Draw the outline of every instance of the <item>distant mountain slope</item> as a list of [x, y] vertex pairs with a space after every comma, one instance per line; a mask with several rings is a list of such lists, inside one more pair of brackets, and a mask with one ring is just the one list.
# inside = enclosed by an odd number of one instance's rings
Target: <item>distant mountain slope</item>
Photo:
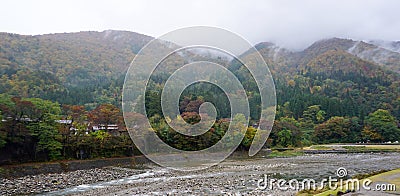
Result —
[[388, 50], [392, 50], [391, 51], [400, 53], [400, 41], [390, 41], [376, 40], [372, 40], [367, 43], [369, 43], [380, 47]]
[[[4, 33], [0, 33], [0, 93], [7, 93], [15, 96], [30, 97], [38, 97], [68, 104], [81, 104], [91, 108], [100, 103], [107, 103], [120, 104], [122, 86], [125, 73], [131, 61], [141, 48], [153, 38], [133, 32], [108, 30], [101, 32], [89, 32], [69, 33], [29, 36]], [[309, 104], [319, 104], [332, 115], [361, 115], [379, 107], [389, 108], [400, 116], [400, 109], [396, 101], [400, 96], [400, 55], [395, 49], [389, 50], [374, 42], [368, 43], [346, 39], [333, 38], [318, 41], [302, 51], [294, 52], [271, 43], [267, 42], [260, 43], [255, 46], [265, 59], [270, 68], [276, 83], [278, 95], [278, 103], [283, 106], [287, 101], [298, 118]], [[165, 70], [161, 69], [157, 77], [164, 78], [164, 72], [173, 71], [175, 65], [179, 65], [195, 59], [207, 59], [204, 55], [195, 50], [189, 50], [180, 54], [175, 62], [167, 63], [174, 65]], [[227, 63], [222, 58], [219, 63]], [[161, 45], [168, 50], [168, 45]], [[245, 52], [242, 56], [251, 55]], [[351, 109], [350, 102], [355, 108]]]
[[17, 65], [21, 68], [50, 72], [54, 74], [64, 83], [70, 85], [81, 85], [81, 82], [93, 82], [93, 80], [102, 80], [100, 78], [115, 77], [122, 73], [126, 70], [134, 56], [151, 38], [147, 36], [131, 32], [109, 30], [101, 32], [87, 32], [71, 33], [53, 34], [33, 36], [27, 36], [3, 33], [0, 34], [0, 54], [4, 62], [9, 61]]
[[320, 55], [319, 55], [312, 59], [306, 64], [299, 67], [299, 69], [305, 73], [309, 71], [316, 73], [323, 73], [330, 77], [334, 72], [342, 71], [344, 75], [345, 74], [354, 72], [364, 76], [371, 77], [390, 77], [392, 81], [396, 78], [398, 74], [396, 74], [379, 66], [372, 62], [364, 60], [345, 51], [341, 50], [329, 50]]
[[400, 53], [394, 51], [397, 49], [393, 50], [393, 51], [380, 46], [367, 43], [361, 41], [357, 41], [352, 47], [348, 49], [349, 52], [365, 60], [371, 61], [383, 66], [393, 71], [400, 73]]
[[[349, 39], [331, 38], [333, 39], [326, 39], [318, 41], [314, 43], [302, 51], [294, 52], [284, 48], [282, 48], [272, 43], [266, 42], [259, 43], [255, 46], [262, 55], [264, 56], [265, 60], [274, 66], [279, 65], [280, 69], [288, 69], [306, 65], [310, 61], [318, 56], [327, 52], [327, 51], [338, 50], [345, 51], [366, 61], [372, 62], [380, 66], [384, 69], [400, 73], [400, 53], [395, 51], [400, 51], [400, 42], [372, 42], [368, 43], [361, 41], [356, 41]], [[382, 46], [388, 44], [392, 47], [391, 50], [387, 47]]]
[[378, 108], [388, 109], [398, 116], [400, 116], [400, 107], [398, 104], [400, 100], [400, 69], [399, 61], [393, 59], [400, 58], [400, 54], [368, 43], [346, 39], [333, 38], [318, 41], [302, 51], [295, 52], [282, 48], [271, 43], [261, 43], [255, 46], [266, 61], [270, 68], [274, 78], [277, 88], [277, 92], [278, 104], [281, 106], [286, 105], [287, 109], [294, 112], [296, 118], [301, 116], [303, 111], [310, 105], [320, 105], [324, 110], [328, 111], [328, 115], [355, 116], [363, 117], [364, 115]]
[[[81, 104], [93, 102], [109, 102], [116, 99], [111, 97], [119, 96], [124, 74], [135, 55], [142, 47], [152, 39], [151, 37], [132, 32], [107, 30], [102, 32], [90, 32], [68, 33], [29, 36], [5, 33], [0, 33], [0, 73], [2, 74], [0, 87], [0, 91], [20, 96], [31, 96], [51, 99], [64, 103], [79, 103]], [[44, 74], [49, 77], [39, 77]], [[88, 95], [83, 95], [82, 91], [86, 92]], [[104, 88], [108, 90], [103, 92]]]
[[379, 65], [381, 65], [387, 69], [400, 73], [400, 53], [379, 46], [361, 41], [356, 41], [348, 39], [333, 38], [331, 39], [327, 39], [316, 42], [302, 52], [303, 59], [309, 60], [312, 58], [329, 50], [342, 50], [347, 51], [352, 54], [364, 60], [365, 60], [377, 63]]

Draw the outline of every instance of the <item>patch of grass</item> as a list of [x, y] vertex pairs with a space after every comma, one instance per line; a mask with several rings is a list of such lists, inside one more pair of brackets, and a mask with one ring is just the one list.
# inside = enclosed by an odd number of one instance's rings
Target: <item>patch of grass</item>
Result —
[[388, 170], [378, 170], [380, 171], [370, 172], [372, 173], [361, 174], [357, 174], [351, 177], [354, 179], [363, 179], [373, 176], [383, 173], [390, 171]]
[[[365, 179], [369, 179], [373, 182], [382, 182], [390, 184], [394, 184], [397, 186], [395, 187], [400, 187], [400, 178], [397, 178], [396, 175], [400, 175], [400, 169], [396, 169], [396, 170], [389, 171], [383, 170], [378, 171], [367, 174], [361, 174], [353, 176], [352, 179], [359, 179], [361, 184], [362, 184]], [[327, 191], [315, 194], [312, 194], [312, 192], [308, 192], [312, 195], [321, 196], [338, 195], [339, 192], [345, 193], [347, 192], [351, 192], [351, 190], [345, 190], [345, 186], [342, 186], [342, 189], [331, 190], [327, 190]], [[303, 196], [308, 196], [307, 194], [303, 194]], [[300, 191], [299, 194], [301, 193]]]
[[327, 146], [321, 145], [315, 145], [310, 147], [312, 148], [310, 149], [319, 150], [332, 150], [332, 148]]
[[274, 150], [269, 154], [268, 155], [269, 158], [287, 157], [291, 157], [304, 155], [305, 154], [301, 151], [297, 150], [290, 150], [282, 151]]
[[366, 150], [366, 146], [343, 146], [343, 148], [348, 150], [351, 151], [357, 151], [358, 153], [358, 151], [362, 152]]
[[327, 187], [322, 188], [324, 189], [318, 190], [304, 190], [300, 191], [295, 195], [298, 196], [311, 196], [319, 194], [325, 192], [329, 190]]
[[389, 183], [394, 184], [398, 187], [400, 187], [400, 169], [396, 169], [398, 170], [387, 171], [389, 172], [380, 173], [380, 174], [369, 177], [367, 178], [375, 182], [385, 182]]
[[346, 186], [342, 186], [338, 185], [338, 188], [334, 190], [329, 189], [329, 188], [326, 184], [322, 189], [312, 190], [303, 190], [297, 193], [296, 195], [299, 196], [328, 196], [335, 195], [333, 196], [339, 195], [343, 195], [341, 194], [347, 193], [354, 192], [354, 190], [346, 190]]
[[366, 152], [364, 151], [373, 152], [396, 152], [400, 151], [400, 146], [396, 145], [364, 145], [362, 146], [341, 146], [344, 148], [352, 152]]
[[0, 168], [0, 174], [5, 174], [7, 170], [1, 167]]
[[0, 167], [0, 178], [7, 177], [9, 174], [10, 170], [6, 169], [7, 168]]
[[400, 145], [365, 145], [366, 148], [370, 149], [385, 150], [395, 150], [393, 151], [398, 150], [399, 152], [400, 148]]

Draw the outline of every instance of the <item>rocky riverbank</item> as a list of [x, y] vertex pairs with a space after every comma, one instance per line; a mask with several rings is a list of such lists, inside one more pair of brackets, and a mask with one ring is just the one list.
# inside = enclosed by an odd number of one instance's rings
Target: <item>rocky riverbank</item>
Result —
[[107, 167], [112, 166], [116, 166], [133, 167], [136, 165], [141, 165], [150, 162], [143, 156], [136, 156], [132, 157], [112, 158], [95, 159], [89, 160], [77, 160], [57, 161], [53, 162], [33, 163], [28, 163], [12, 165], [6, 165], [0, 166], [0, 178], [16, 178], [31, 175], [47, 174], [54, 173], [58, 173], [74, 171], [79, 170], [87, 170], [91, 169]]
[[[235, 164], [239, 163], [236, 168], [231, 166], [232, 162], [227, 162], [205, 170], [185, 172], [174, 171], [156, 167], [152, 169], [145, 177], [129, 180], [125, 183], [114, 184], [107, 186], [101, 186], [100, 188], [90, 189], [84, 192], [76, 192], [71, 195], [83, 195], [87, 196], [96, 195], [107, 195], [111, 196], [120, 195], [280, 195], [285, 196], [294, 195], [297, 191], [287, 190], [289, 191], [275, 190], [263, 190], [257, 189], [257, 181], [260, 177], [257, 173], [262, 167], [251, 165], [247, 166], [242, 161], [233, 163]], [[283, 166], [285, 164], [268, 164], [263, 168]], [[243, 169], [248, 170], [248, 172], [243, 172]]]
[[42, 193], [59, 190], [84, 184], [92, 184], [92, 183], [109, 181], [123, 178], [137, 174], [143, 172], [142, 170], [126, 169], [115, 167], [107, 167], [105, 168], [100, 168], [85, 170], [78, 170], [70, 172], [56, 173], [47, 174], [31, 175], [15, 178], [8, 179], [6, 178], [0, 178], [0, 195], [16, 195], [35, 194]]
[[253, 159], [231, 159], [205, 170], [186, 172], [179, 172], [156, 167], [149, 169], [149, 175], [113, 184], [109, 184], [91, 189], [88, 189], [84, 192], [68, 192], [69, 194], [78, 195], [110, 195], [108, 196], [120, 195], [226, 195], [295, 195], [297, 190], [280, 190], [275, 187], [274, 190], [258, 188], [258, 181], [264, 178], [266, 174], [273, 178], [296, 179], [313, 178], [318, 182], [329, 177], [336, 177], [335, 171], [340, 167], [346, 168], [350, 176], [357, 174], [367, 173], [384, 169], [390, 170], [398, 167], [398, 163], [400, 159], [399, 153], [389, 153], [383, 154], [379, 153], [361, 154], [330, 154], [308, 155], [293, 157], [267, 159], [263, 158]]
[[350, 177], [356, 174], [370, 173], [374, 171], [396, 169], [400, 160], [400, 153], [363, 153], [359, 154], [324, 154], [279, 158], [257, 158], [247, 159], [231, 158], [217, 165], [207, 169], [198, 171], [182, 172], [162, 168], [153, 164], [145, 163], [142, 169], [132, 169], [117, 167], [106, 167], [99, 169], [80, 170], [55, 174], [41, 174], [9, 179], [0, 179], [0, 195], [13, 195], [42, 193], [52, 195], [157, 195], [263, 195], [293, 195], [297, 192], [293, 190], [284, 191], [280, 190], [259, 189], [257, 184], [260, 179], [264, 179], [265, 175], [270, 175], [275, 178], [296, 179], [312, 178], [318, 181], [331, 177], [336, 177], [335, 171], [340, 167], [346, 168]]

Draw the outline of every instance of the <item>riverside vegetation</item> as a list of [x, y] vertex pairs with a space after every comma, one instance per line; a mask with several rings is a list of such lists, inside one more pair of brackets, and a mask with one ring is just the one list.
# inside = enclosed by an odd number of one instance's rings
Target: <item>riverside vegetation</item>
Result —
[[[27, 36], [5, 33], [0, 33], [0, 110], [1, 114], [0, 137], [0, 164], [65, 159], [128, 156], [138, 153], [134, 146], [124, 125], [120, 107], [123, 78], [131, 60], [143, 45], [149, 41], [151, 37], [131, 32], [115, 31], [104, 31]], [[270, 67], [275, 82], [277, 94], [277, 114], [271, 134], [265, 146], [282, 148], [308, 146], [313, 144], [371, 142], [378, 143], [400, 141], [399, 121], [400, 115], [400, 77], [398, 65], [400, 54], [369, 43], [334, 38], [319, 41], [302, 51], [295, 52], [284, 49], [270, 43], [260, 43], [255, 46]], [[196, 54], [189, 54], [180, 60], [171, 62], [172, 66], [151, 76], [146, 94], [146, 111], [154, 130], [167, 143], [177, 148], [185, 150], [196, 150], [205, 148], [214, 144], [223, 136], [230, 122], [226, 119], [230, 116], [229, 101], [220, 89], [205, 83], [200, 83], [190, 86], [185, 90], [180, 98], [180, 118], [192, 124], [199, 122], [199, 106], [205, 102], [211, 102], [216, 106], [218, 114], [216, 122], [207, 133], [197, 137], [187, 137], [176, 132], [169, 127], [162, 116], [160, 101], [163, 86], [176, 67], [187, 63], [190, 58], [204, 58]], [[251, 111], [250, 125], [239, 149], [248, 149], [256, 131], [257, 124], [260, 114], [260, 96], [255, 82], [248, 71], [238, 62], [219, 57], [215, 60], [224, 65], [237, 76], [246, 90]], [[378, 58], [362, 55], [369, 51], [375, 51], [374, 55]], [[243, 59], [254, 54], [248, 52], [243, 54]], [[108, 129], [112, 126], [118, 129]]]

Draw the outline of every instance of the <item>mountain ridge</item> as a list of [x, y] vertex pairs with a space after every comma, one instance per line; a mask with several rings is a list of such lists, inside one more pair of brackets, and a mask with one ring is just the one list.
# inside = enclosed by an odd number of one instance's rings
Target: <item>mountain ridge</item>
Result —
[[[36, 97], [53, 100], [65, 104], [80, 104], [92, 108], [99, 103], [107, 103], [120, 104], [121, 92], [125, 73], [135, 55], [141, 48], [153, 38], [142, 34], [126, 31], [107, 30], [102, 32], [90, 31], [71, 33], [62, 33], [30, 36], [6, 33], [0, 33], [0, 71], [2, 75], [0, 79], [0, 93], [7, 93], [15, 96], [28, 97]], [[375, 88], [379, 88], [373, 82], [379, 81], [387, 91], [394, 91], [390, 85], [394, 85], [399, 78], [400, 68], [397, 59], [400, 59], [400, 54], [369, 43], [348, 39], [332, 38], [318, 41], [301, 51], [293, 51], [279, 46], [270, 42], [262, 42], [255, 45], [268, 64], [276, 82], [285, 85], [297, 80], [296, 85], [308, 86], [306, 91], [314, 93], [318, 91], [308, 89], [319, 88], [321, 85], [321, 92], [332, 85], [325, 80], [333, 75], [323, 69], [327, 66], [344, 73], [333, 73], [338, 80], [336, 85], [340, 86], [348, 80], [352, 80], [348, 75], [362, 77]], [[340, 95], [326, 91], [322, 95], [336, 96]], [[344, 61], [332, 60], [333, 64], [329, 64], [329, 58], [336, 59], [348, 59]], [[354, 86], [359, 89], [363, 85], [358, 82]], [[312, 80], [314, 84], [305, 81]], [[346, 66], [350, 63], [355, 66]], [[44, 73], [49, 78], [43, 77]], [[249, 55], [245, 53], [241, 55]]]

